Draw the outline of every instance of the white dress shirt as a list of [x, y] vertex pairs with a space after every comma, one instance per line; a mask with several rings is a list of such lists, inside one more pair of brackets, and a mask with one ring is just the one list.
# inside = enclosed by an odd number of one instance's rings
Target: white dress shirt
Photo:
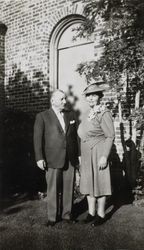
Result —
[[61, 125], [64, 132], [65, 132], [65, 124], [63, 114], [62, 112], [58, 111], [52, 106], [52, 108], [56, 115]]

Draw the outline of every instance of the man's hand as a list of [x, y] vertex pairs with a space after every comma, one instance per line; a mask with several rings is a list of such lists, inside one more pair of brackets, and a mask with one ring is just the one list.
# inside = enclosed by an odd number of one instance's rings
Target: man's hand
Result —
[[107, 158], [104, 156], [102, 156], [99, 161], [98, 164], [99, 170], [102, 170], [106, 168], [107, 164]]
[[79, 165], [81, 165], [81, 156], [78, 157], [79, 161]]
[[45, 170], [46, 166], [46, 162], [43, 160], [39, 160], [38, 162], [37, 160], [37, 165], [41, 170]]

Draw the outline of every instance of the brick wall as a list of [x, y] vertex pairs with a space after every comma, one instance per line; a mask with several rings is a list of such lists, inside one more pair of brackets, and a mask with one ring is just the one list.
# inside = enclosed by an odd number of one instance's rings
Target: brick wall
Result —
[[0, 108], [2, 109], [4, 102], [4, 73], [5, 57], [5, 34], [7, 29], [5, 25], [4, 24], [0, 22]]
[[5, 34], [7, 29], [5, 25], [4, 24], [0, 22], [0, 197], [1, 199], [2, 187], [2, 166], [3, 162], [2, 151], [2, 143], [3, 127], [2, 117], [3, 113], [4, 105], [4, 66], [5, 60], [4, 55], [5, 49]]
[[[2, 21], [7, 25], [8, 29], [5, 47], [6, 52], [5, 57], [6, 57], [5, 70], [6, 74], [5, 79], [5, 84], [8, 95], [7, 107], [8, 106], [26, 111], [31, 110], [37, 111], [45, 109], [48, 104], [47, 95], [45, 94], [49, 92], [49, 41], [51, 32], [57, 23], [65, 16], [73, 14], [82, 14], [81, 5], [78, 4], [78, 0], [73, 6], [73, 1], [69, 0], [30, 0], [19, 0], [1, 1]], [[17, 70], [23, 74], [22, 78], [25, 78], [25, 85], [22, 89], [23, 82], [18, 86], [14, 86], [15, 76]], [[10, 84], [11, 87], [7, 89]], [[29, 108], [28, 105], [28, 100], [29, 102]]]
[[1, 21], [0, 23], [0, 132], [1, 130], [2, 114], [3, 113], [4, 105], [4, 85], [5, 69], [5, 36], [7, 28], [6, 27]]

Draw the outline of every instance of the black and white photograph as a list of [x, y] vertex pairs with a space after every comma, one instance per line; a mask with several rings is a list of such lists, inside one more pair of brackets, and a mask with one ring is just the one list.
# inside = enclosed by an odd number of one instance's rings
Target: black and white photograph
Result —
[[0, 0], [0, 250], [144, 250], [144, 245], [144, 0]]

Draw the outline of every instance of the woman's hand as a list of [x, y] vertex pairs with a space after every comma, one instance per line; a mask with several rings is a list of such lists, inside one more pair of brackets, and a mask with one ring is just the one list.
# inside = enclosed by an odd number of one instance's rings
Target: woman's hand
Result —
[[78, 159], [79, 159], [79, 163], [75, 166], [77, 171], [79, 172], [79, 176], [80, 174], [81, 162], [81, 156], [79, 156]]
[[99, 170], [102, 170], [106, 168], [107, 164], [107, 158], [104, 156], [102, 156], [99, 161], [98, 164]]

